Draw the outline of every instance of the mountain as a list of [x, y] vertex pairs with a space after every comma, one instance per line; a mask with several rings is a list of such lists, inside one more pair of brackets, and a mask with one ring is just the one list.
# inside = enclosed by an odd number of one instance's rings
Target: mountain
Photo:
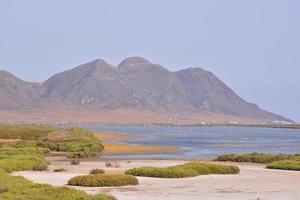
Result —
[[[172, 123], [256, 123], [293, 122], [288, 119], [261, 109], [254, 104], [249, 103], [242, 99], [212, 73], [200, 68], [190, 68], [178, 71], [172, 72], [161, 66], [150, 62], [141, 57], [132, 57], [124, 60], [117, 66], [113, 66], [100, 59], [81, 65], [72, 69], [55, 75], [41, 84], [25, 82], [6, 72], [0, 72], [0, 101], [0, 109], [4, 111], [12, 110], [16, 113], [24, 112], [24, 108], [35, 113], [42, 119], [53, 120], [53, 119], [101, 122], [114, 122], [116, 118], [118, 123], [126, 122], [130, 119], [131, 123], [137, 122], [149, 123], [153, 122]], [[74, 118], [75, 112], [78, 117]]]
[[0, 109], [6, 110], [17, 109], [28, 106], [32, 105], [32, 100], [38, 97], [38, 90], [39, 84], [35, 83], [26, 82], [5, 71], [0, 71]]

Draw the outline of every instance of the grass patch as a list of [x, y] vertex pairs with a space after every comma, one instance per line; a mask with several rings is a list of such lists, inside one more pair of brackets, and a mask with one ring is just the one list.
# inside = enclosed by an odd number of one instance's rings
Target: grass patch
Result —
[[95, 187], [105, 187], [118, 186], [133, 185], [137, 185], [138, 181], [136, 177], [128, 175], [110, 174], [100, 174], [96, 175], [92, 175], [78, 176], [73, 178], [68, 181], [68, 185], [76, 186]]
[[235, 174], [239, 173], [239, 168], [235, 166], [231, 166], [216, 164], [209, 164], [205, 163], [191, 162], [193, 163], [188, 163], [186, 164], [168, 167], [164, 168], [150, 167], [144, 167], [131, 169], [126, 171], [125, 174], [137, 176], [151, 177], [162, 178], [176, 178], [193, 177], [201, 175], [216, 174]]
[[249, 154], [229, 154], [220, 156], [215, 159], [217, 161], [222, 161], [239, 162], [243, 162], [262, 163], [270, 163], [275, 161], [286, 160], [300, 160], [300, 156], [299, 155], [287, 154], [272, 154], [256, 153], [253, 153]]
[[287, 160], [283, 160], [281, 161], [276, 161], [268, 164], [267, 167], [267, 168], [272, 169], [276, 169], [289, 170], [300, 171], [300, 161]]

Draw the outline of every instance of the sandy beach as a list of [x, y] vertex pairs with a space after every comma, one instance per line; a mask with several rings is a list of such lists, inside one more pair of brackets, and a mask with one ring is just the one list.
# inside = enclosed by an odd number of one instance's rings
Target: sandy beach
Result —
[[[139, 177], [139, 185], [135, 186], [95, 188], [86, 187], [75, 187], [92, 194], [103, 192], [113, 195], [120, 200], [177, 200], [181, 199], [204, 200], [294, 200], [300, 199], [300, 172], [292, 171], [275, 170], [265, 169], [265, 165], [246, 163], [229, 163], [239, 166], [241, 170], [240, 174], [236, 175], [208, 175], [195, 177], [191, 178], [175, 179], [149, 178]], [[133, 160], [111, 161], [119, 164], [121, 168], [105, 168], [105, 161], [82, 161], [79, 165], [73, 166], [68, 162], [50, 158], [52, 164], [49, 168], [49, 171], [39, 172], [30, 171], [18, 172], [12, 174], [22, 176], [37, 183], [44, 183], [57, 186], [62, 186], [66, 185], [68, 180], [76, 175], [88, 174], [91, 169], [98, 168], [105, 169], [107, 173], [122, 173], [124, 170], [136, 167], [146, 166], [165, 167], [184, 163], [188, 161], [164, 160]], [[66, 168], [67, 172], [56, 173], [52, 171], [57, 168]]]

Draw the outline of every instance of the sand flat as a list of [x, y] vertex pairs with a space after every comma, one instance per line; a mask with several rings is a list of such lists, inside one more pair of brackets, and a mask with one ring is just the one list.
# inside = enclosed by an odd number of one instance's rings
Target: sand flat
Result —
[[[91, 194], [95, 194], [99, 192], [105, 192], [114, 195], [120, 200], [179, 200], [183, 199], [202, 200], [255, 200], [259, 199], [264, 200], [296, 200], [300, 199], [300, 172], [293, 171], [275, 170], [265, 169], [264, 165], [247, 163], [234, 163], [241, 168], [241, 173], [237, 175], [214, 175], [200, 176], [191, 178], [175, 179], [149, 178], [139, 177], [140, 184], [137, 186], [119, 187], [93, 188], [75, 187], [84, 190]], [[22, 172], [15, 172], [14, 175], [20, 175], [37, 183], [45, 183], [58, 186], [62, 186], [66, 184], [69, 179], [77, 175], [86, 174], [93, 168], [103, 168], [109, 173], [121, 173], [125, 170], [133, 167], [150, 166], [165, 167], [184, 163], [187, 161], [164, 160], [136, 160], [128, 161], [124, 160], [118, 162], [122, 168], [105, 168], [105, 161], [86, 161], [77, 166], [71, 166], [69, 162], [53, 161], [49, 172], [34, 172], [30, 171]], [[56, 168], [66, 168], [68, 172], [56, 173], [52, 172]]]

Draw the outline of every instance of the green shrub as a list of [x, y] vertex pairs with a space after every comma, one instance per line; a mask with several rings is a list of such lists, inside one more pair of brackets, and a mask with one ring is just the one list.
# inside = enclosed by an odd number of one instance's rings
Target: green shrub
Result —
[[[7, 174], [15, 171], [28, 170], [43, 170], [47, 168], [49, 162], [45, 160], [44, 155], [50, 151], [48, 150], [63, 150], [67, 152], [70, 151], [83, 152], [82, 155], [87, 157], [98, 154], [102, 148], [101, 142], [89, 132], [86, 135], [86, 131], [82, 129], [75, 129], [65, 130], [46, 126], [28, 125], [20, 125], [14, 126], [0, 125], [0, 139], [14, 139], [16, 140], [0, 144], [0, 200], [45, 200], [43, 199], [52, 200], [115, 200], [115, 198], [104, 194], [100, 194], [93, 196], [88, 195], [84, 192], [64, 187], [54, 187], [47, 185], [39, 184], [35, 184], [22, 177], [17, 177]], [[72, 146], [77, 143], [81, 145], [75, 145], [76, 148]]]
[[0, 193], [0, 200], [58, 200], [115, 200], [115, 198], [107, 195], [101, 194], [93, 196], [88, 195], [83, 191], [81, 191], [65, 187], [54, 187], [49, 185], [41, 184], [36, 184], [29, 181], [24, 178], [19, 176], [15, 177], [4, 173], [0, 173], [0, 180], [2, 186], [8, 188], [7, 192]]
[[206, 164], [206, 165], [209, 169], [210, 170], [210, 174], [237, 174], [241, 171], [240, 170], [237, 166], [231, 166], [233, 165], [228, 166], [226, 165], [210, 164]]
[[137, 176], [153, 177], [160, 178], [175, 178], [192, 177], [197, 176], [199, 175], [197, 171], [190, 169], [183, 168], [177, 167], [160, 168], [152, 167], [140, 167], [142, 168], [137, 168], [131, 169], [126, 171], [125, 174]]
[[73, 178], [68, 181], [68, 185], [76, 186], [95, 187], [103, 187], [118, 186], [133, 185], [137, 185], [138, 181], [136, 177], [128, 175], [108, 174], [100, 174], [96, 175], [90, 175], [78, 176]]
[[275, 161], [286, 160], [300, 160], [300, 157], [296, 155], [288, 154], [272, 154], [256, 153], [253, 153], [249, 154], [229, 154], [220, 156], [215, 159], [217, 161], [224, 161], [239, 162], [243, 162], [262, 163], [270, 163]]
[[34, 156], [26, 155], [16, 155], [14, 156], [10, 156], [5, 158], [1, 158], [0, 161], [0, 168], [1, 168], [7, 172], [10, 173], [15, 171], [32, 170], [34, 166], [38, 165], [42, 165], [46, 166], [50, 163], [43, 158], [44, 157], [33, 155]]
[[59, 129], [54, 127], [49, 126], [37, 125], [0, 125], [0, 138], [5, 139], [12, 139], [31, 140], [37, 140], [45, 137], [50, 133], [55, 131]]
[[13, 147], [3, 147], [1, 148], [0, 149], [0, 156], [7, 155], [30, 155], [34, 154], [43, 155], [47, 153], [49, 153], [49, 149], [45, 148], [29, 147], [21, 147], [17, 148]]
[[55, 172], [63, 172], [68, 171], [66, 169], [62, 168], [58, 168], [53, 171]]
[[153, 177], [162, 178], [177, 178], [192, 177], [200, 175], [217, 174], [235, 174], [239, 173], [239, 168], [235, 166], [229, 166], [217, 164], [211, 164], [203, 163], [194, 162], [165, 168], [151, 167], [144, 167], [131, 169], [126, 171], [125, 174], [137, 176]]
[[92, 169], [90, 172], [91, 175], [101, 174], [105, 174], [105, 171], [102, 169]]
[[227, 165], [215, 164], [209, 163], [205, 163], [191, 162], [193, 163], [188, 163], [181, 166], [186, 167], [192, 169], [198, 172], [200, 174], [198, 175], [215, 174], [238, 174], [240, 171], [238, 167], [237, 166]]
[[210, 174], [210, 171], [208, 167], [201, 163], [194, 162], [188, 163], [181, 165], [175, 166], [178, 167], [184, 168], [189, 170], [191, 169], [197, 172], [197, 176], [200, 175], [206, 175]]
[[300, 161], [284, 160], [280, 161], [276, 161], [271, 163], [267, 165], [267, 168], [272, 169], [276, 169], [289, 170], [300, 171]]
[[[46, 149], [50, 149], [51, 151], [68, 152], [68, 157], [73, 158], [88, 158], [97, 157], [102, 152], [104, 148], [100, 140], [93, 135], [93, 133], [85, 129], [77, 128], [65, 129], [61, 129], [48, 126], [28, 125], [0, 125], [0, 139], [16, 139], [16, 142], [9, 144], [4, 144], [5, 146], [18, 147], [41, 147]], [[0, 146], [4, 146], [1, 143]]]
[[99, 156], [100, 152], [102, 152], [104, 148], [100, 140], [93, 135], [93, 133], [85, 129], [77, 128], [73, 128], [71, 129], [65, 130], [64, 132], [60, 131], [62, 132], [57, 131], [50, 134], [49, 135], [47, 139], [40, 143], [41, 147], [46, 147], [52, 150], [53, 151], [68, 152], [68, 157], [71, 158], [91, 158]]
[[48, 165], [44, 163], [39, 163], [35, 165], [34, 165], [32, 169], [34, 171], [46, 171], [48, 169]]

